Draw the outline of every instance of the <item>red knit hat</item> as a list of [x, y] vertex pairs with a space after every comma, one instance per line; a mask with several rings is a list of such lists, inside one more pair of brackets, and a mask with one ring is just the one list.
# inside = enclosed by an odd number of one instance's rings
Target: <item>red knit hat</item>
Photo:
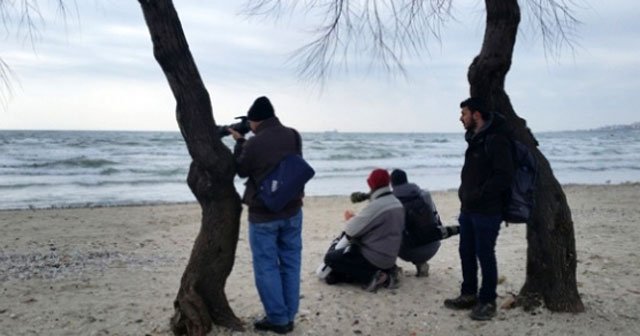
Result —
[[371, 190], [376, 190], [382, 187], [385, 187], [389, 185], [390, 179], [389, 173], [384, 169], [374, 169], [370, 174], [367, 180], [367, 182]]

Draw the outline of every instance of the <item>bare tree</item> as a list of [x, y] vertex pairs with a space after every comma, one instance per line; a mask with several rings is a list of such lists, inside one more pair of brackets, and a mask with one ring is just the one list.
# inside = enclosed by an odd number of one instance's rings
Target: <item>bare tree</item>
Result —
[[[539, 167], [533, 215], [527, 226], [527, 278], [518, 296], [518, 303], [528, 310], [541, 304], [541, 298], [548, 309], [555, 311], [580, 312], [584, 307], [577, 289], [575, 240], [571, 213], [561, 186], [554, 176], [549, 163], [537, 147], [537, 142], [524, 120], [515, 113], [504, 87], [505, 79], [511, 65], [521, 14], [517, 0], [485, 0], [486, 22], [484, 38], [480, 52], [472, 61], [467, 75], [470, 86], [470, 95], [484, 98], [491, 109], [503, 115], [514, 137], [529, 146], [538, 159]], [[308, 0], [301, 6], [308, 10], [316, 9], [324, 13], [325, 20], [318, 29], [318, 38], [296, 51], [301, 60], [300, 75], [323, 80], [329, 74], [336, 56], [346, 58], [353, 50], [355, 55], [368, 51], [388, 69], [404, 71], [402, 61], [406, 53], [418, 54], [430, 37], [438, 39], [446, 21], [451, 18], [452, 0], [409, 1], [377, 0], [352, 1], [344, 0]], [[571, 12], [576, 3], [571, 0], [526, 0], [526, 4], [533, 18], [532, 22], [540, 29], [546, 53], [556, 54], [565, 46], [571, 47], [574, 29], [578, 22]], [[253, 1], [247, 12], [261, 14], [287, 7], [288, 1], [274, 0]]]
[[[213, 323], [236, 330], [245, 330], [242, 321], [236, 317], [229, 305], [224, 290], [227, 279], [233, 267], [239, 232], [240, 215], [242, 210], [240, 198], [234, 187], [235, 162], [229, 149], [221, 142], [212, 113], [211, 102], [191, 54], [179, 19], [171, 0], [157, 0], [151, 1], [139, 0], [153, 43], [155, 57], [165, 74], [176, 101], [176, 118], [189, 153], [192, 158], [187, 183], [201, 206], [202, 212], [201, 228], [195, 240], [189, 261], [183, 274], [177, 296], [174, 302], [175, 311], [170, 323], [174, 334], [204, 335], [210, 331]], [[11, 24], [23, 28], [24, 36], [33, 46], [38, 37], [39, 28], [44, 21], [39, 0], [0, 0], [0, 18], [6, 29]], [[10, 69], [0, 58], [0, 102], [11, 94]], [[65, 19], [68, 11], [64, 0], [51, 0]]]
[[178, 294], [174, 302], [175, 311], [171, 323], [173, 334], [204, 335], [210, 331], [212, 322], [236, 330], [244, 330], [243, 325], [230, 308], [224, 291], [226, 280], [232, 270], [238, 238], [241, 209], [240, 197], [234, 188], [235, 162], [229, 149], [221, 142], [212, 113], [211, 101], [189, 49], [179, 18], [171, 0], [139, 0], [152, 39], [154, 56], [164, 72], [177, 103], [176, 116], [182, 134], [192, 159], [187, 181], [190, 188], [202, 208], [202, 224], [194, 244], [188, 264], [183, 274]]
[[[561, 186], [555, 177], [548, 161], [538, 149], [536, 140], [527, 127], [525, 120], [517, 116], [505, 91], [504, 85], [506, 75], [510, 68], [520, 19], [520, 10], [517, 0], [485, 0], [487, 18], [483, 44], [479, 55], [475, 57], [469, 68], [468, 75], [471, 96], [485, 97], [490, 107], [504, 115], [515, 137], [529, 146], [534, 152], [538, 160], [539, 168], [532, 219], [527, 226], [527, 271], [525, 283], [520, 291], [518, 301], [527, 310], [537, 306], [542, 298], [547, 308], [553, 311], [578, 312], [584, 311], [584, 307], [577, 289], [576, 276], [577, 260], [573, 224], [570, 209]], [[557, 2], [549, 0], [547, 4], [555, 6]], [[565, 8], [551, 7], [551, 11]], [[542, 3], [546, 1], [536, 1]]]

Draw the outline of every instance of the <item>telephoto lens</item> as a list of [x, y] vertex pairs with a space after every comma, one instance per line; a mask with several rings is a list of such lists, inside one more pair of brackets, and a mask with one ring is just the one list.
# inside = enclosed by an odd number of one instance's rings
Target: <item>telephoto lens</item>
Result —
[[370, 198], [370, 194], [369, 193], [359, 192], [353, 192], [350, 197], [352, 203], [357, 203], [362, 202], [369, 199]]

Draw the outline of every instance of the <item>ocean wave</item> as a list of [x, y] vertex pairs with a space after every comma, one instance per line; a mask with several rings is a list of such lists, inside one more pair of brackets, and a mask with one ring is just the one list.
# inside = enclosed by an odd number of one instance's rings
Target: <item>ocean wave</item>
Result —
[[51, 183], [41, 182], [8, 184], [0, 185], [0, 190], [16, 190], [32, 188], [58, 188], [81, 187], [93, 188], [97, 187], [118, 186], [135, 186], [177, 184], [186, 184], [186, 178], [182, 179], [159, 179], [139, 180], [117, 181], [111, 181], [107, 180], [99, 181], [66, 181], [57, 183], [53, 182]]
[[345, 153], [340, 153], [330, 154], [323, 160], [336, 161], [341, 161], [364, 160], [377, 160], [393, 158], [402, 157], [404, 154], [397, 151], [382, 151], [368, 152], [360, 150], [355, 152]]
[[[189, 200], [193, 199], [186, 182], [190, 161], [183, 139], [179, 132], [60, 132], [38, 131], [12, 132], [0, 131], [0, 208], [79, 204], [121, 204]], [[307, 190], [308, 195], [327, 194], [342, 194], [365, 185], [366, 176], [374, 168], [403, 168], [416, 183], [433, 188], [444, 189], [457, 187], [466, 145], [462, 134], [432, 133], [337, 133], [333, 134], [303, 133], [305, 157], [317, 171]], [[624, 138], [594, 138], [594, 133], [582, 132], [567, 135], [563, 133], [545, 134], [539, 137], [541, 150], [546, 156], [560, 181], [595, 183], [606, 181], [640, 180], [640, 139], [640, 132], [626, 133]], [[230, 149], [234, 143], [229, 136], [222, 140]], [[243, 179], [235, 178], [234, 183], [241, 191]]]
[[597, 172], [601, 172], [619, 170], [623, 170], [640, 171], [640, 166], [632, 165], [609, 165], [607, 166], [599, 166], [595, 167], [591, 166], [574, 166], [570, 168], [571, 170], [580, 171]]
[[[85, 168], [98, 168], [110, 165], [114, 165], [118, 163], [112, 160], [102, 159], [91, 159], [84, 156], [77, 157], [61, 160], [50, 161], [46, 162], [34, 163], [23, 164], [22, 167], [27, 168], [52, 168], [63, 167], [70, 168], [74, 167]], [[19, 166], [9, 167], [12, 168], [22, 168]]]
[[449, 139], [443, 138], [438, 138], [434, 139], [428, 142], [435, 143], [449, 143], [450, 141]]
[[39, 187], [37, 188], [56, 186], [54, 185], [58, 185], [54, 183], [18, 183], [16, 184], [0, 185], [0, 190], [15, 190]]
[[112, 167], [105, 169], [100, 172], [100, 175], [114, 175], [120, 173], [120, 170], [115, 168], [110, 168]]
[[182, 179], [159, 179], [141, 180], [119, 181], [104, 181], [82, 182], [78, 181], [65, 184], [68, 185], [73, 185], [83, 187], [93, 187], [116, 186], [134, 186], [155, 185], [183, 183], [186, 184], [186, 178]]

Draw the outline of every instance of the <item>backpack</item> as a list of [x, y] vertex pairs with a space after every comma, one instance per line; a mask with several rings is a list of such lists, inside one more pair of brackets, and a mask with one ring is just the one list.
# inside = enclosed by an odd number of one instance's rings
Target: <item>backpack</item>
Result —
[[284, 157], [275, 168], [271, 170], [263, 180], [258, 185], [258, 189], [257, 196], [271, 212], [278, 212], [284, 208], [290, 201], [297, 197], [303, 192], [304, 186], [316, 173], [313, 169], [299, 154], [291, 154]]
[[416, 196], [404, 197], [397, 197], [403, 205], [405, 212], [405, 229], [403, 233], [403, 240], [407, 240], [415, 245], [422, 245], [434, 241], [433, 237], [433, 233], [440, 224], [439, 218], [434, 210], [424, 199], [421, 194]]
[[[507, 136], [511, 144], [514, 167], [514, 173], [511, 185], [505, 197], [506, 201], [503, 210], [503, 220], [508, 223], [526, 223], [530, 220], [533, 206], [534, 206], [534, 195], [537, 176], [537, 161], [533, 153], [524, 143]], [[485, 150], [488, 154], [486, 144], [489, 140], [489, 136], [485, 142]]]

